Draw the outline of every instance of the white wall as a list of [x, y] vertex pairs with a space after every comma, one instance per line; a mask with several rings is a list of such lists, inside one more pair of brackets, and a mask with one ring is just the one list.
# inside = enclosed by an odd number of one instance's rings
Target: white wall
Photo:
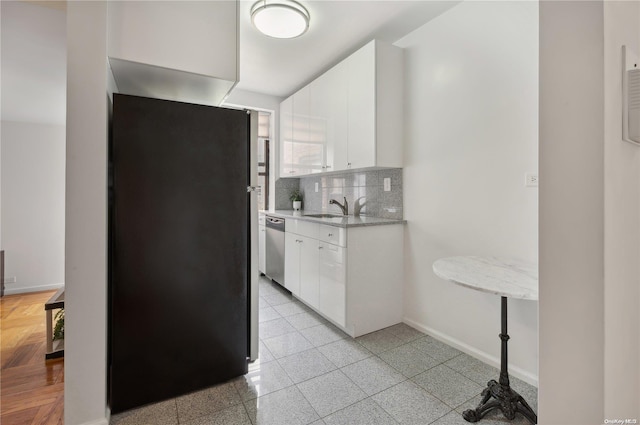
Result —
[[539, 424], [602, 424], [604, 392], [604, 319], [603, 315], [604, 247], [604, 86], [603, 1], [546, 2], [540, 3], [540, 176], [540, 271]]
[[275, 182], [279, 175], [279, 123], [280, 121], [279, 116], [280, 110], [279, 106], [282, 99], [274, 96], [238, 89], [234, 89], [222, 105], [239, 106], [272, 112], [271, 117], [271, 126], [272, 138], [270, 146], [270, 167], [269, 190], [270, 196], [268, 209], [275, 210]]
[[640, 418], [640, 381], [629, 377], [640, 375], [640, 354], [638, 332], [640, 328], [639, 301], [640, 287], [640, 147], [622, 141], [621, 126], [622, 117], [621, 102], [621, 46], [625, 45], [640, 58], [640, 2], [606, 1], [604, 5], [604, 71], [605, 75], [604, 146], [605, 233], [604, 338], [604, 397], [605, 418]]
[[65, 425], [88, 424], [107, 424], [106, 414], [107, 364], [106, 352], [107, 305], [107, 103], [107, 2], [72, 2], [67, 2], [68, 69], [67, 96], [66, 258], [65, 405]]
[[[405, 320], [481, 359], [497, 365], [499, 361], [500, 298], [458, 286], [436, 277], [430, 267], [437, 258], [459, 255], [506, 256], [537, 262], [537, 188], [525, 188], [525, 172], [537, 172], [538, 72], [538, 2], [466, 2], [453, 8], [395, 43], [405, 49], [405, 104], [404, 209], [407, 222], [405, 233]], [[537, 301], [509, 300], [509, 348], [510, 372], [532, 383], [537, 381]]]
[[56, 288], [64, 285], [65, 182], [65, 127], [60, 125], [2, 121], [1, 145], [2, 161], [0, 166], [2, 187], [2, 209], [0, 226], [3, 230], [2, 239], [2, 247], [5, 251], [5, 277], [16, 278], [16, 283], [6, 283], [6, 294], [37, 291]]

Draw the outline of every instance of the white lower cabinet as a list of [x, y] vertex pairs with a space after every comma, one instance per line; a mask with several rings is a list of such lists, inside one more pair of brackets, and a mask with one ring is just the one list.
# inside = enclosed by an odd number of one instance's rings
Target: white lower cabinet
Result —
[[310, 237], [300, 236], [300, 280], [300, 292], [299, 297], [310, 306], [316, 309], [319, 309], [319, 279], [318, 270], [319, 266], [318, 249], [319, 241]]
[[300, 249], [301, 251], [300, 243], [301, 243], [299, 235], [285, 231], [285, 259], [284, 282], [284, 286], [294, 295], [299, 297], [300, 291]]
[[346, 249], [339, 246], [321, 242], [319, 245], [319, 310], [330, 319], [337, 324], [344, 327], [346, 323], [345, 303], [346, 299]]
[[401, 322], [403, 309], [403, 226], [399, 224], [345, 228], [316, 224], [288, 218], [285, 242], [285, 287], [305, 303], [353, 337], [363, 335]]

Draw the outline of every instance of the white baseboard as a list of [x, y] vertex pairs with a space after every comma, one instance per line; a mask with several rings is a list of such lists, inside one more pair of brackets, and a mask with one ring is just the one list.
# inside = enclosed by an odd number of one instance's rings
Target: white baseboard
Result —
[[[410, 326], [423, 332], [430, 336], [490, 365], [500, 369], [500, 359], [447, 335], [405, 317], [402, 321]], [[509, 374], [538, 388], [538, 376], [534, 374], [516, 366], [509, 365]]]
[[12, 288], [11, 285], [5, 285], [5, 290], [4, 295], [12, 295], [16, 294], [36, 292], [52, 290], [56, 290], [64, 286], [64, 283], [59, 283], [57, 284], [53, 284], [37, 286], [25, 287], [20, 287]]

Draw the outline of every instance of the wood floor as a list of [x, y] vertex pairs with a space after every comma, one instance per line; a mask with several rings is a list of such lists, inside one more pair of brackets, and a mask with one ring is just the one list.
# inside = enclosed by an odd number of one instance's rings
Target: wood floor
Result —
[[26, 425], [63, 424], [64, 359], [45, 360], [46, 345], [44, 304], [56, 291], [47, 291], [35, 293], [4, 296], [0, 300], [0, 425]]

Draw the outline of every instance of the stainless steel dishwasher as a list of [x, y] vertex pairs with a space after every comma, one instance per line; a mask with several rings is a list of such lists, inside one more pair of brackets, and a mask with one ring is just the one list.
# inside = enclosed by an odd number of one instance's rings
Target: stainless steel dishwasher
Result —
[[265, 275], [280, 284], [284, 286], [284, 269], [285, 247], [285, 220], [277, 217], [266, 215], [266, 230], [265, 253], [266, 268]]

